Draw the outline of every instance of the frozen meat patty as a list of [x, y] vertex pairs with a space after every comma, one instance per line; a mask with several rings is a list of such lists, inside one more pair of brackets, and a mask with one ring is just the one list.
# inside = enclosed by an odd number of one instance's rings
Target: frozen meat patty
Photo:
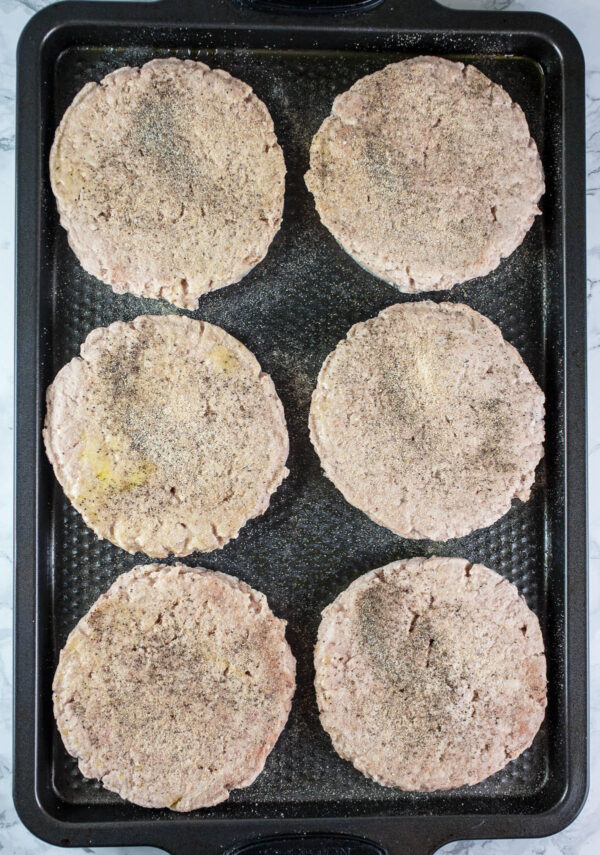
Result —
[[359, 771], [383, 785], [418, 791], [442, 790], [479, 782], [501, 769], [530, 746], [544, 718], [546, 702], [546, 665], [540, 625], [514, 586], [492, 570], [454, 558], [417, 558], [399, 561], [361, 576], [324, 610], [315, 652], [316, 692], [322, 723], [340, 757], [350, 760]]
[[249, 786], [260, 773], [288, 718], [295, 686], [295, 660], [285, 639], [285, 622], [273, 616], [265, 596], [234, 577], [197, 567], [146, 565], [121, 575], [72, 631], [62, 651], [53, 684], [55, 717], [67, 751], [77, 759], [83, 776], [100, 779], [104, 787], [141, 806], [187, 811], [222, 803], [232, 789]]
[[269, 111], [246, 84], [222, 70], [213, 70], [199, 62], [171, 58], [154, 60], [140, 68], [122, 67], [98, 82], [87, 83], [68, 108], [56, 132], [50, 158], [50, 176], [62, 224], [67, 231], [70, 244], [85, 269], [120, 292], [165, 299], [183, 308], [196, 309], [200, 295], [238, 281], [263, 259], [282, 219], [285, 167]]
[[408, 292], [448, 289], [456, 283], [489, 273], [520, 244], [533, 222], [544, 187], [542, 164], [522, 110], [503, 89], [472, 66], [436, 57], [425, 56], [394, 63], [357, 81], [350, 89], [335, 99], [330, 117], [326, 118], [312, 141], [306, 184], [313, 195], [322, 221], [351, 256], [372, 273]]
[[67, 496], [97, 535], [132, 553], [140, 551], [154, 557], [213, 551], [235, 537], [247, 520], [265, 512], [271, 496], [288, 473], [285, 464], [288, 452], [288, 437], [283, 409], [270, 377], [263, 373], [255, 357], [238, 341], [218, 327], [183, 316], [139, 316], [131, 323], [119, 322], [91, 331], [81, 349], [81, 354], [61, 369], [47, 392], [47, 411], [44, 434], [47, 455]]
[[544, 396], [516, 349], [504, 340], [498, 326], [465, 304], [423, 302], [392, 305], [374, 318], [352, 327], [347, 336], [325, 360], [311, 401], [310, 435], [325, 472], [349, 502], [400, 536], [444, 541], [489, 525], [508, 511], [514, 498], [527, 500], [543, 450], [544, 428]]

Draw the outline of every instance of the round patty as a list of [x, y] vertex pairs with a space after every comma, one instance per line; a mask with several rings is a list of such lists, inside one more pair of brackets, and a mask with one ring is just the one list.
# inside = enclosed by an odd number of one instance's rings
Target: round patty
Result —
[[67, 751], [78, 759], [83, 776], [101, 779], [103, 786], [135, 804], [184, 811], [211, 806], [228, 798], [230, 789], [245, 787], [255, 781], [287, 720], [295, 687], [295, 660], [285, 639], [285, 622], [273, 616], [265, 596], [234, 577], [197, 567], [146, 565], [122, 574], [72, 631], [62, 651], [53, 684], [55, 717]]
[[140, 551], [154, 557], [213, 551], [235, 537], [247, 520], [265, 512], [272, 494], [287, 475], [288, 439], [283, 409], [270, 377], [262, 371], [256, 359], [242, 344], [217, 326], [178, 316], [140, 316], [131, 323], [117, 322], [89, 333], [79, 356], [62, 368], [47, 392], [47, 411], [44, 435], [47, 454], [66, 495], [97, 535], [132, 553]]
[[50, 176], [62, 224], [68, 233], [69, 242], [84, 268], [117, 291], [164, 299], [180, 307], [195, 309], [200, 295], [240, 280], [264, 257], [282, 219], [285, 166], [269, 112], [249, 86], [222, 70], [212, 70], [200, 62], [170, 58], [151, 61], [140, 68], [121, 67], [98, 83], [87, 83], [75, 98], [58, 127], [50, 157]]
[[404, 537], [446, 540], [490, 525], [510, 509], [512, 498], [527, 500], [543, 450], [544, 428], [544, 396], [515, 348], [506, 342], [497, 326], [467, 305], [425, 302], [392, 305], [374, 318], [354, 326], [323, 363], [310, 409], [310, 434], [325, 472], [349, 502], [367, 513], [373, 520]]
[[316, 689], [321, 721], [339, 755], [380, 784], [410, 790], [430, 791], [477, 783], [501, 769], [530, 746], [544, 718], [546, 702], [546, 667], [543, 642], [537, 618], [528, 608], [515, 586], [490, 569], [455, 558], [417, 558], [399, 561], [361, 576], [324, 610], [315, 651]]
[[459, 282], [489, 273], [520, 244], [538, 212], [537, 204], [544, 190], [543, 169], [524, 114], [503, 89], [473, 67], [435, 57], [420, 57], [395, 63], [361, 79], [335, 99], [332, 110], [313, 139], [306, 182], [313, 195], [322, 221], [351, 256], [375, 275], [408, 292], [447, 289]]

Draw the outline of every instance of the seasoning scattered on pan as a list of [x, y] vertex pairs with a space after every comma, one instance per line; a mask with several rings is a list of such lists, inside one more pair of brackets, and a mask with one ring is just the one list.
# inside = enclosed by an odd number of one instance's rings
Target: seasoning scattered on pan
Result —
[[285, 639], [285, 622], [273, 616], [264, 595], [231, 576], [197, 567], [146, 565], [121, 575], [72, 631], [62, 652], [53, 683], [55, 717], [66, 748], [78, 761], [83, 776], [100, 779], [105, 787], [137, 805], [185, 811], [214, 805], [227, 799], [231, 789], [249, 786], [260, 773], [287, 720], [295, 687], [295, 660]]
[[67, 110], [56, 133], [50, 159], [51, 181], [62, 223], [68, 234], [69, 242], [84, 268], [117, 291], [164, 299], [184, 308], [197, 309], [199, 296], [242, 279], [265, 255], [282, 219], [285, 166], [269, 112], [248, 85], [220, 70], [212, 70], [200, 62], [170, 58], [150, 61], [141, 68], [124, 67], [83, 88]]
[[449, 289], [456, 283], [487, 274], [520, 245], [539, 211], [537, 206], [544, 189], [543, 168], [523, 112], [504, 90], [472, 66], [436, 57], [420, 57], [392, 64], [361, 79], [335, 99], [332, 110], [313, 139], [306, 182], [313, 195], [322, 221], [351, 256], [375, 275], [408, 292]]
[[399, 561], [361, 576], [324, 610], [315, 651], [316, 691], [322, 723], [340, 757], [350, 760], [359, 771], [383, 785], [418, 791], [443, 790], [479, 782], [501, 769], [530, 746], [544, 718], [546, 703], [546, 665], [543, 641], [537, 617], [528, 608], [515, 586], [490, 569], [455, 558], [417, 558]]
[[514, 498], [527, 500], [544, 447], [544, 396], [516, 349], [503, 339], [500, 329], [485, 317], [464, 304], [421, 302], [392, 305], [371, 320], [355, 325], [323, 363], [309, 413], [311, 438], [325, 473], [349, 502], [402, 537], [447, 540], [491, 524], [508, 511]]
[[118, 322], [91, 332], [81, 348], [81, 355], [63, 367], [48, 390], [44, 438], [48, 457], [67, 496], [95, 533], [132, 553], [140, 551], [154, 557], [217, 550], [237, 535], [247, 520], [265, 512], [272, 494], [287, 475], [288, 437], [283, 409], [270, 377], [263, 373], [255, 357], [241, 343], [218, 327], [183, 316], [140, 316], [131, 323]]

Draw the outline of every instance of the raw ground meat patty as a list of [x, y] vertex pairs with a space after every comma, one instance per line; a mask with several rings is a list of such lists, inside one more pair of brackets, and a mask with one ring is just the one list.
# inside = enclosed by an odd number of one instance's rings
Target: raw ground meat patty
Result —
[[307, 182], [322, 221], [351, 256], [370, 272], [408, 292], [448, 289], [456, 283], [489, 273], [519, 246], [533, 222], [544, 187], [543, 168], [523, 111], [503, 89], [472, 66], [428, 56], [397, 62], [357, 81], [350, 89], [335, 99], [330, 117], [326, 118], [312, 141]]
[[199, 62], [170, 58], [151, 61], [140, 68], [121, 67], [98, 83], [87, 83], [66, 112], [56, 132], [50, 158], [50, 175], [62, 224], [68, 233], [69, 243], [85, 269], [120, 292], [165, 299], [183, 308], [196, 309], [199, 295], [238, 281], [263, 259], [282, 219], [285, 165], [268, 110], [247, 85], [222, 70], [213, 70]]
[[510, 509], [512, 498], [527, 499], [544, 449], [544, 396], [516, 349], [504, 340], [498, 326], [465, 304], [423, 302], [392, 305], [374, 318], [354, 326], [323, 363], [310, 409], [310, 435], [325, 473], [349, 502], [402, 537], [444, 541], [492, 524]]
[[515, 586], [490, 569], [455, 558], [417, 558], [393, 563], [359, 577], [324, 610], [315, 651], [316, 691], [321, 720], [338, 754], [380, 784], [410, 790], [431, 791], [478, 783], [502, 768], [530, 746], [544, 718], [546, 703], [546, 666], [543, 641], [537, 617], [528, 608]]
[[91, 331], [81, 349], [81, 354], [61, 369], [47, 392], [47, 410], [44, 437], [48, 457], [68, 498], [97, 535], [132, 553], [140, 551], [154, 557], [213, 551], [235, 537], [247, 520], [265, 512], [272, 494], [287, 475], [288, 437], [283, 409], [272, 382], [249, 350], [219, 327], [182, 316], [140, 316], [130, 323], [119, 322]]
[[83, 776], [100, 779], [106, 788], [144, 807], [167, 807], [182, 812], [223, 802], [231, 789], [249, 786], [260, 773], [287, 720], [295, 687], [295, 660], [285, 639], [285, 622], [273, 616], [265, 596], [234, 577], [197, 567], [146, 565], [122, 574], [72, 631], [62, 651], [53, 684], [55, 717], [67, 751], [77, 759]]

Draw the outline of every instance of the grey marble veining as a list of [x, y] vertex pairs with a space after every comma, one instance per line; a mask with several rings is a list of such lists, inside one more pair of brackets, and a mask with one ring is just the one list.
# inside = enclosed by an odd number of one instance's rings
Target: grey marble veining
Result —
[[[457, 8], [540, 11], [553, 15], [566, 23], [577, 35], [586, 56], [587, 121], [588, 309], [589, 405], [590, 550], [590, 655], [591, 677], [591, 789], [585, 808], [575, 822], [560, 834], [545, 839], [455, 842], [439, 852], [470, 855], [596, 855], [600, 852], [600, 456], [600, 392], [597, 381], [600, 374], [600, 48], [600, 0], [445, 0], [446, 5]], [[0, 374], [0, 852], [10, 855], [44, 855], [66, 851], [40, 842], [25, 829], [16, 816], [11, 797], [12, 738], [11, 734], [12, 672], [12, 461], [13, 431], [12, 424], [13, 270], [15, 49], [18, 37], [24, 25], [34, 12], [48, 4], [46, 0], [0, 0], [0, 196], [3, 201], [0, 211], [0, 268], [5, 272], [0, 295], [0, 363], [4, 369]], [[149, 848], [86, 849], [70, 850], [78, 855], [83, 852], [111, 855], [147, 855], [160, 851]]]

